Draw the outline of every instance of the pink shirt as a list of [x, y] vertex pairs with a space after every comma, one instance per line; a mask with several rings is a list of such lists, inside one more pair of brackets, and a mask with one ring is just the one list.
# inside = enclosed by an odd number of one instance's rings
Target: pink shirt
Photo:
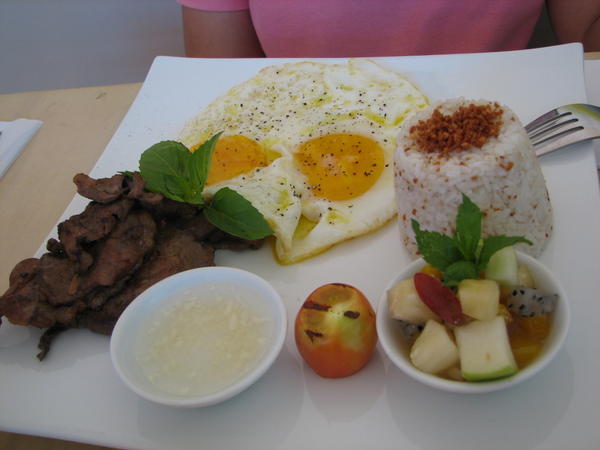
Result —
[[177, 0], [180, 4], [197, 9], [215, 11], [228, 11], [249, 9], [259, 40], [267, 57], [330, 57], [414, 55], [483, 52], [522, 49], [526, 47], [542, 9], [543, 0], [265, 0]]

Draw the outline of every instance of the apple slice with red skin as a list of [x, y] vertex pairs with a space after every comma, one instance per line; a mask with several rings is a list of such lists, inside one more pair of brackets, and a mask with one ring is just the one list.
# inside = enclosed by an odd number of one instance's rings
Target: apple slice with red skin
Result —
[[422, 301], [447, 324], [455, 326], [463, 324], [467, 321], [467, 317], [463, 314], [460, 302], [454, 292], [448, 287], [443, 285], [441, 281], [435, 277], [418, 271], [413, 278], [414, 284], [418, 294]]

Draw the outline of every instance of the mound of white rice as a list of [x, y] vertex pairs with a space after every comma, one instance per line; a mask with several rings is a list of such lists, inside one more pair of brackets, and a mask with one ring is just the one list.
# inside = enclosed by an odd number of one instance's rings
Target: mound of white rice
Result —
[[[412, 256], [417, 257], [417, 247], [411, 225], [411, 219], [416, 219], [424, 230], [436, 231], [449, 235], [453, 235], [457, 210], [462, 201], [461, 193], [468, 195], [481, 209], [483, 216], [482, 232], [484, 237], [491, 235], [525, 236], [533, 245], [519, 244], [518, 248], [536, 257], [540, 254], [552, 231], [552, 211], [544, 178], [537, 158], [521, 123], [517, 117], [508, 107], [482, 100], [472, 101], [460, 98], [434, 104], [410, 117], [402, 126], [395, 155], [395, 184], [399, 220], [403, 241]], [[486, 105], [497, 112], [498, 133], [496, 137], [490, 136], [474, 145], [463, 143], [460, 147], [450, 151], [438, 148], [436, 144], [444, 134], [438, 129], [432, 131], [432, 139], [426, 136], [428, 121], [437, 109], [446, 117], [451, 116], [462, 107], [469, 108], [473, 110]], [[471, 116], [464, 121], [456, 120], [456, 124], [478, 130], [478, 124], [474, 124]]]

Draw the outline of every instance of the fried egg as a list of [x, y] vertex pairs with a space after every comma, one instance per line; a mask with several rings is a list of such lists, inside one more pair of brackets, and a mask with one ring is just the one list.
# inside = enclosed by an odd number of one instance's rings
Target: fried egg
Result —
[[215, 149], [204, 194], [208, 199], [221, 187], [230, 187], [248, 199], [263, 215], [274, 230], [276, 255], [280, 263], [291, 264], [315, 255], [342, 241], [361, 235], [378, 228], [394, 217], [396, 210], [393, 181], [393, 154], [396, 136], [403, 121], [408, 115], [429, 105], [427, 98], [403, 76], [370, 60], [353, 59], [344, 64], [328, 64], [316, 62], [299, 62], [265, 67], [256, 76], [233, 88], [210, 104], [184, 127], [179, 139], [192, 150], [218, 132], [224, 131]]

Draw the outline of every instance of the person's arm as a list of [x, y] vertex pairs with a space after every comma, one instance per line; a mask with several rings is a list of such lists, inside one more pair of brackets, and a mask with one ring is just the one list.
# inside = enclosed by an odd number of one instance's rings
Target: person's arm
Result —
[[547, 0], [549, 14], [554, 30], [559, 41], [563, 43], [572, 42], [582, 42], [584, 46], [585, 51], [600, 51], [600, 0]]
[[263, 57], [264, 54], [252, 23], [249, 10], [233, 11], [206, 11], [192, 8], [182, 5], [183, 31], [186, 56], [214, 58], [225, 57]]

